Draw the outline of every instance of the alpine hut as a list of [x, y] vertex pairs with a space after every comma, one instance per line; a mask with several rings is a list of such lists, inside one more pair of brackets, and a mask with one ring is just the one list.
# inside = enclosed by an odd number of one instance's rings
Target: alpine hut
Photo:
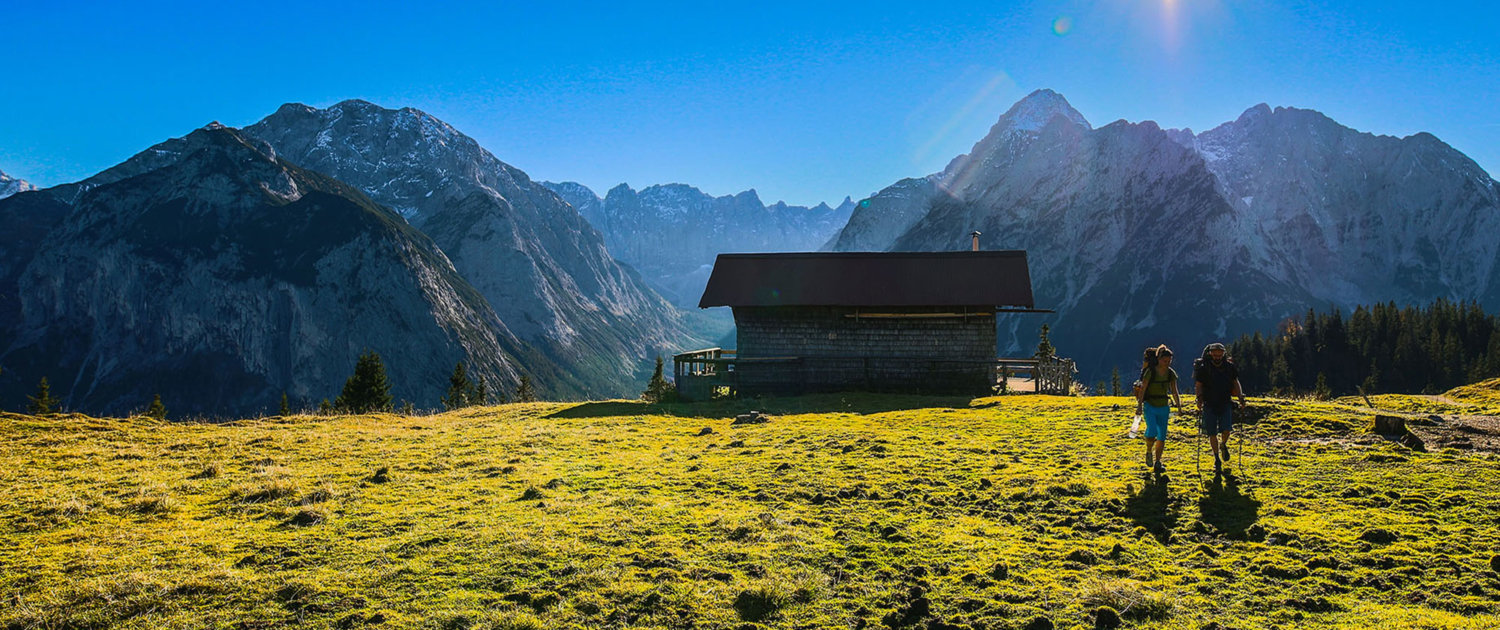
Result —
[[724, 388], [742, 395], [786, 395], [847, 390], [981, 395], [992, 392], [998, 368], [996, 314], [1006, 312], [1048, 312], [1035, 310], [1025, 251], [962, 251], [948, 252], [767, 253], [718, 255], [699, 307], [729, 306], [734, 312], [737, 349], [710, 348], [674, 356], [677, 389], [685, 399], [703, 399]]

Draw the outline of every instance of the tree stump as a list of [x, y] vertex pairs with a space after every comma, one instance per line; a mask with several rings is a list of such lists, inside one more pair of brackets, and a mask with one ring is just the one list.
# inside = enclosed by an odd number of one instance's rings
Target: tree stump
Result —
[[1376, 415], [1374, 422], [1374, 433], [1381, 435], [1395, 436], [1400, 435], [1405, 435], [1409, 433], [1404, 418], [1398, 416], [1380, 415]]

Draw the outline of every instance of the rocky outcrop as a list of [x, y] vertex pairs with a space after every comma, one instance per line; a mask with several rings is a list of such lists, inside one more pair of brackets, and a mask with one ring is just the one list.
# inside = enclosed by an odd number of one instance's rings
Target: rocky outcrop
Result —
[[1172, 138], [1196, 152], [1215, 176], [1221, 193], [1241, 218], [1235, 236], [1250, 243], [1258, 265], [1279, 281], [1306, 289], [1323, 302], [1346, 306], [1377, 301], [1424, 304], [1435, 298], [1482, 301], [1492, 308], [1500, 306], [1500, 294], [1487, 290], [1496, 280], [1500, 240], [1492, 237], [1500, 228], [1500, 191], [1487, 173], [1469, 158], [1426, 132], [1402, 138], [1357, 132], [1315, 111], [1258, 105], [1247, 110], [1238, 119], [1195, 136], [1190, 130], [1174, 131]]

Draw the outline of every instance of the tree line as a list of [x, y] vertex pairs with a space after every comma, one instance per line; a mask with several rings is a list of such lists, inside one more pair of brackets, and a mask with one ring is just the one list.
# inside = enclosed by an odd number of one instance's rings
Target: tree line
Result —
[[1357, 307], [1347, 318], [1337, 309], [1320, 313], [1311, 308], [1305, 315], [1285, 320], [1274, 334], [1243, 335], [1229, 345], [1228, 352], [1240, 369], [1241, 382], [1247, 391], [1284, 395], [1309, 394], [1322, 398], [1360, 393], [1439, 393], [1455, 387], [1500, 376], [1500, 316], [1486, 313], [1477, 303], [1439, 300], [1422, 309], [1414, 306], [1398, 307], [1394, 302]]
[[[317, 407], [318, 414], [396, 412], [390, 382], [379, 354], [366, 349], [358, 358], [353, 373], [346, 381], [339, 395], [331, 402], [325, 398]], [[458, 362], [449, 378], [450, 386], [441, 399], [444, 410], [449, 411], [468, 407], [515, 402], [536, 402], [538, 398], [529, 375], [522, 374], [514, 392], [508, 396], [504, 391], [491, 389], [482, 376], [471, 376], [464, 362]], [[655, 360], [654, 374], [640, 398], [649, 403], [676, 402], [677, 393], [672, 383], [664, 378], [662, 357], [658, 355]], [[62, 401], [51, 394], [49, 381], [44, 376], [39, 382], [35, 395], [28, 397], [27, 412], [33, 416], [62, 412]], [[156, 395], [144, 415], [165, 421], [168, 413], [160, 395]], [[281, 396], [278, 411], [281, 416], [295, 415], [288, 397], [284, 391]], [[410, 415], [416, 412], [410, 402], [404, 402], [400, 410], [402, 414]]]
[[[358, 358], [352, 375], [347, 379], [338, 396], [331, 402], [326, 398], [317, 406], [317, 412], [323, 414], [392, 412], [396, 410], [391, 392], [391, 383], [379, 354], [366, 349]], [[491, 391], [482, 376], [471, 380], [465, 365], [459, 361], [450, 377], [450, 387], [442, 399], [443, 408], [448, 411], [472, 406], [516, 402], [534, 402], [538, 399], [529, 375], [523, 374], [514, 393], [508, 397], [503, 391]], [[35, 394], [28, 397], [27, 414], [42, 415], [62, 412], [62, 401], [52, 395], [47, 377], [40, 380]], [[167, 418], [167, 410], [158, 393], [143, 415], [162, 420]], [[294, 415], [287, 396], [283, 391], [278, 410], [281, 416]], [[415, 413], [412, 404], [405, 401], [400, 412], [408, 415]]]

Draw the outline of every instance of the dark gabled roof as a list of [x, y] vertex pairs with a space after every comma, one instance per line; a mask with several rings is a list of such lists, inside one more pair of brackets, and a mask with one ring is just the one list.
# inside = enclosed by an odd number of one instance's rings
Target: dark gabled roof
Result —
[[959, 252], [895, 252], [719, 254], [699, 306], [705, 308], [720, 306], [845, 306], [872, 307], [941, 306], [983, 306], [1035, 308], [1025, 251], [963, 251]]

